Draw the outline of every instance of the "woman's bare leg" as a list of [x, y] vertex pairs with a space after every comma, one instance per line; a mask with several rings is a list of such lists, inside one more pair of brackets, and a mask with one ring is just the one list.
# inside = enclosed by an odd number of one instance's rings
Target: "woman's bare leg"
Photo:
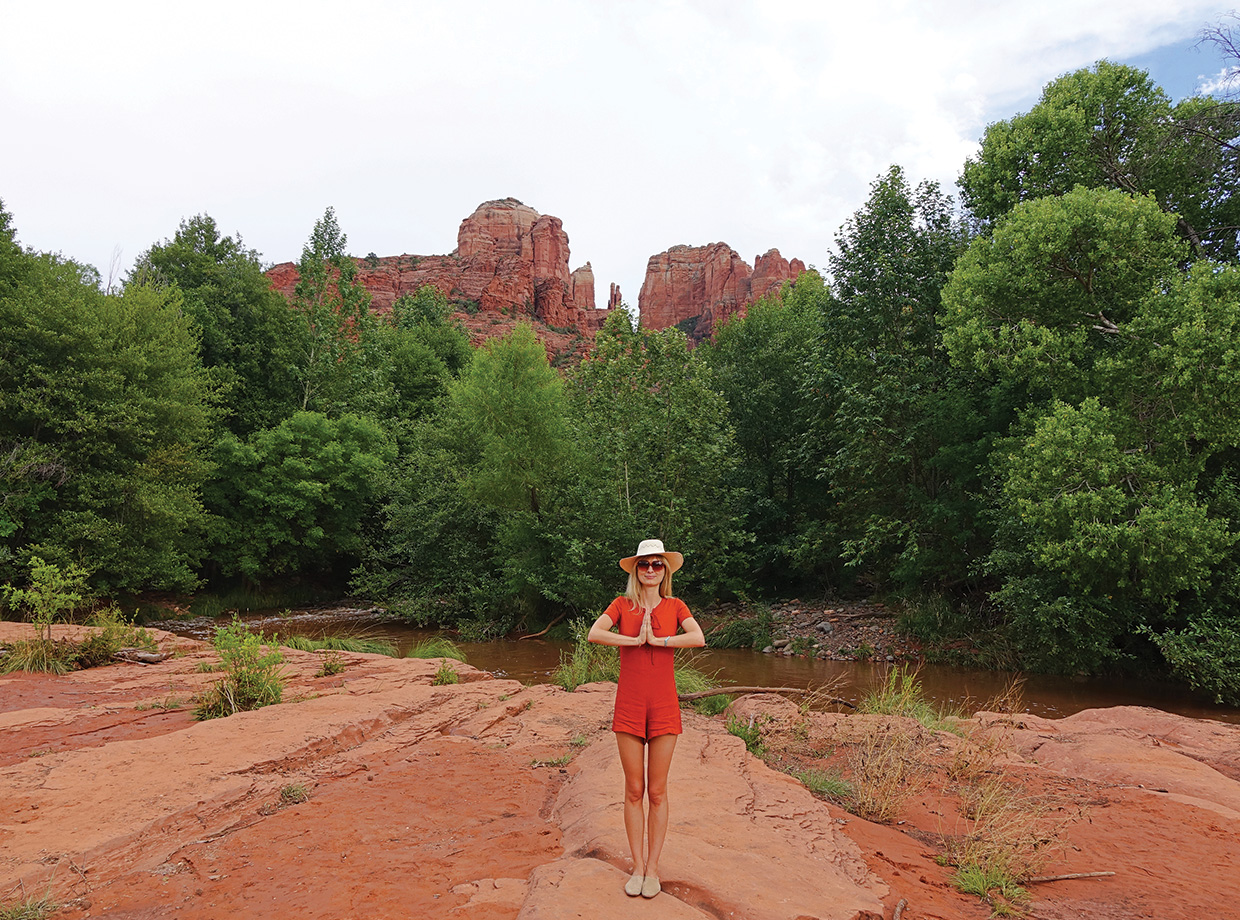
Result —
[[615, 732], [619, 754], [625, 780], [625, 788], [623, 810], [625, 830], [632, 856], [635, 875], [645, 875], [646, 860], [644, 856], [645, 816], [644, 800], [645, 794], [645, 744], [642, 738], [624, 732]]
[[666, 835], [669, 821], [669, 808], [667, 796], [668, 774], [678, 735], [667, 734], [657, 736], [648, 740], [649, 757], [647, 772], [647, 794], [649, 801], [649, 847], [644, 872], [646, 876], [657, 876], [659, 859]]

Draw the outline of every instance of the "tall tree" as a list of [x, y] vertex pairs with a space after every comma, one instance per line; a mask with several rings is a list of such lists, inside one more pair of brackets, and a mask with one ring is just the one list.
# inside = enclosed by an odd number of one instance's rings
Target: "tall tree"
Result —
[[229, 411], [225, 421], [229, 429], [243, 438], [253, 431], [278, 424], [298, 407], [303, 396], [295, 374], [303, 327], [282, 296], [274, 291], [263, 273], [258, 253], [245, 247], [240, 237], [221, 236], [214, 220], [206, 214], [183, 220], [174, 237], [152, 247], [139, 258], [128, 283], [175, 284], [182, 292], [184, 308], [199, 325], [202, 362], [210, 368], [224, 390]]
[[340, 228], [333, 209], [329, 207], [314, 227], [298, 263], [299, 279], [295, 288], [293, 305], [304, 318], [307, 326], [297, 370], [301, 389], [300, 410], [339, 411], [355, 390], [355, 376], [362, 351], [361, 343], [375, 322], [369, 308], [369, 294], [357, 280], [357, 264], [347, 253], [347, 237]]
[[1065, 194], [1077, 186], [1114, 189], [1134, 195], [1151, 194], [1162, 209], [1175, 215], [1179, 234], [1191, 244], [1195, 255], [1230, 261], [1237, 259], [1237, 235], [1240, 230], [1240, 198], [1232, 192], [1240, 182], [1240, 104], [1193, 96], [1174, 105], [1145, 71], [1101, 60], [1096, 66], [1064, 75], [1046, 86], [1037, 105], [1027, 113], [991, 125], [986, 131], [979, 156], [966, 162], [960, 181], [964, 202], [978, 218], [990, 225], [1022, 201]]
[[99, 591], [192, 587], [206, 521], [198, 490], [209, 470], [202, 451], [213, 421], [214, 388], [199, 359], [196, 335], [177, 290], [131, 284], [119, 297], [99, 292], [97, 273], [57, 258], [16, 251], [0, 239], [0, 455], [10, 459], [0, 470], [5, 511], [0, 517], [7, 558], [21, 567], [34, 555], [59, 565], [80, 564], [93, 571], [93, 586]]
[[950, 199], [931, 181], [912, 188], [899, 167], [893, 167], [873, 184], [868, 202], [841, 228], [830, 263], [833, 297], [823, 300], [822, 334], [814, 360], [812, 385], [821, 398], [808, 445], [819, 459], [820, 475], [831, 491], [843, 559], [873, 580], [911, 589], [960, 579], [977, 547], [977, 517], [970, 498], [978, 449], [984, 449], [985, 413], [964, 379], [950, 369], [935, 320], [943, 284], [964, 240]]

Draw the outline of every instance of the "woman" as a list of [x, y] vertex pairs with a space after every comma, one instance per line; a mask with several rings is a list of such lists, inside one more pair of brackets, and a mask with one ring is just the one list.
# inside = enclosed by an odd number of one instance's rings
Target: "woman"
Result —
[[[620, 560], [620, 567], [629, 574], [627, 588], [594, 623], [588, 635], [589, 642], [620, 647], [620, 669], [612, 728], [616, 735], [625, 781], [624, 824], [635, 867], [624, 889], [627, 895], [653, 898], [659, 893], [658, 864], [668, 825], [667, 776], [678, 736], [682, 730], [673, 670], [674, 649], [705, 646], [704, 634], [684, 603], [672, 596], [672, 574], [684, 564], [681, 553], [666, 551], [660, 540], [643, 540], [634, 555]], [[643, 806], [643, 796], [649, 800], [648, 821]], [[643, 838], [648, 835], [648, 846], [643, 854]]]

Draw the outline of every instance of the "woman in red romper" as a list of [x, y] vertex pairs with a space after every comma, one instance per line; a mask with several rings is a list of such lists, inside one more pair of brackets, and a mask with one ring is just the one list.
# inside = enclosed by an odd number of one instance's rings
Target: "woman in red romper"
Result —
[[[674, 648], [705, 646], [704, 634], [684, 603], [672, 596], [672, 574], [683, 565], [683, 554], [666, 551], [659, 540], [642, 540], [635, 555], [620, 560], [620, 565], [629, 575], [625, 596], [616, 598], [590, 629], [588, 641], [619, 647], [620, 667], [613, 724], [625, 779], [624, 822], [635, 870], [624, 888], [628, 895], [652, 898], [660, 892], [657, 868], [668, 825], [667, 778], [676, 740], [682, 729], [673, 671]], [[642, 799], [649, 799], [648, 822]], [[642, 852], [648, 826], [648, 847]]]

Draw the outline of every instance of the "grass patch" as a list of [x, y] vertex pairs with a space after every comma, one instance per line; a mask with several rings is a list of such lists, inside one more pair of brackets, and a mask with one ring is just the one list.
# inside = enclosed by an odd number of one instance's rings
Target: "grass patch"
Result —
[[761, 729], [762, 723], [752, 717], [748, 722], [734, 715], [728, 718], [726, 725], [727, 731], [743, 741], [749, 753], [760, 758], [767, 752]]
[[113, 605], [93, 614], [87, 625], [94, 627], [98, 630], [82, 640], [77, 645], [77, 663], [80, 668], [87, 668], [109, 664], [114, 656], [121, 648], [137, 648], [153, 652], [157, 650], [157, 644], [154, 638], [145, 628], [139, 627], [129, 620]]
[[551, 682], [571, 692], [582, 684], [601, 681], [617, 681], [619, 673], [619, 657], [617, 648], [590, 643], [587, 638], [591, 624], [583, 619], [577, 619], [572, 625], [573, 648], [569, 654], [561, 653], [560, 665], [551, 673]]
[[67, 640], [55, 640], [40, 638], [15, 640], [0, 658], [0, 673], [20, 671], [50, 673], [58, 675], [67, 673], [75, 669], [77, 664], [77, 645]]
[[758, 605], [738, 616], [732, 617], [713, 625], [705, 632], [707, 645], [712, 648], [764, 648], [772, 643], [773, 617], [770, 607], [766, 605]]
[[911, 670], [905, 666], [889, 668], [882, 683], [866, 692], [857, 707], [857, 713], [898, 716], [914, 719], [927, 729], [934, 731], [945, 730], [959, 733], [957, 721], [960, 717], [959, 712], [943, 712], [926, 699], [915, 669]]
[[346, 667], [342, 656], [339, 651], [329, 649], [319, 653], [321, 656], [321, 665], [315, 676], [320, 677], [334, 676], [344, 671]]
[[453, 659], [465, 663], [466, 657], [456, 644], [445, 637], [433, 637], [416, 644], [406, 652], [405, 657], [422, 659], [439, 658]]
[[854, 794], [853, 786], [839, 772], [820, 770], [802, 770], [791, 773], [811, 792], [834, 800], [843, 803], [851, 801]]
[[852, 786], [852, 795], [849, 802], [850, 810], [863, 817], [878, 822], [887, 822], [899, 814], [907, 800], [923, 787], [927, 771], [918, 756], [920, 743], [910, 730], [896, 724], [889, 724], [866, 734], [848, 756], [848, 770]]
[[5, 904], [0, 906], [0, 920], [43, 920], [56, 912], [58, 906], [48, 894], [41, 897], [29, 897]]
[[279, 807], [285, 807], [306, 802], [310, 797], [309, 792], [305, 785], [300, 783], [296, 784], [289, 784], [282, 787], [279, 794]]
[[531, 761], [531, 767], [561, 767], [565, 766], [571, 761], [573, 754], [570, 752], [556, 758], [545, 760], [535, 759]]
[[231, 625], [217, 629], [212, 644], [219, 655], [224, 676], [200, 700], [195, 709], [195, 717], [201, 720], [227, 716], [242, 711], [252, 710], [281, 702], [285, 681], [281, 668], [284, 659], [278, 647], [261, 636], [249, 632], [244, 623], [234, 616]]

